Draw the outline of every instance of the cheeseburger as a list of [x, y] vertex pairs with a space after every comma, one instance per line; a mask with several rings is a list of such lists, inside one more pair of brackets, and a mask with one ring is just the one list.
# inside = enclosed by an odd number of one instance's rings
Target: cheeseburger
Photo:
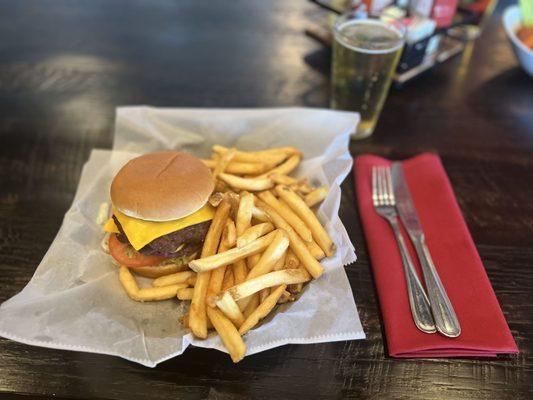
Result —
[[113, 180], [110, 190], [113, 216], [107, 221], [104, 229], [109, 233], [109, 252], [118, 263], [127, 267], [144, 276], [155, 277], [185, 269], [188, 262], [198, 256], [215, 211], [208, 201], [214, 187], [213, 178], [209, 169], [197, 158], [187, 153], [172, 151], [166, 151], [147, 154], [133, 159], [123, 166]]

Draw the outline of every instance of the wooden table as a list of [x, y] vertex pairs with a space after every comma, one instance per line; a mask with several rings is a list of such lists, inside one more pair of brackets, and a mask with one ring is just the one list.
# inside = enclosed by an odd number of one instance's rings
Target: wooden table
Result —
[[[521, 352], [518, 357], [492, 360], [397, 360], [387, 357], [369, 262], [354, 200], [354, 187], [350, 178], [344, 183], [341, 216], [357, 249], [359, 262], [346, 267], [368, 340], [311, 345], [290, 345], [255, 355], [234, 366], [226, 355], [212, 350], [188, 349], [184, 355], [150, 369], [110, 356], [36, 348], [0, 338], [0, 398], [105, 398], [109, 399], [288, 398], [524, 399], [533, 397], [533, 111], [533, 81], [518, 68], [497, 15], [491, 19], [481, 39], [448, 64], [391, 93], [373, 138], [352, 144], [353, 154], [372, 153], [393, 157], [405, 157], [429, 150], [440, 153], [490, 278]], [[328, 106], [329, 52], [302, 34], [307, 22], [319, 19], [325, 14], [303, 0], [264, 2], [161, 1], [143, 2], [91, 0], [30, 1], [0, 2], [0, 302], [12, 297], [24, 287], [52, 241], [71, 202], [82, 167], [94, 147], [111, 147], [115, 106], [129, 104], [164, 106], [217, 107]], [[511, 1], [502, 1], [497, 14]]]

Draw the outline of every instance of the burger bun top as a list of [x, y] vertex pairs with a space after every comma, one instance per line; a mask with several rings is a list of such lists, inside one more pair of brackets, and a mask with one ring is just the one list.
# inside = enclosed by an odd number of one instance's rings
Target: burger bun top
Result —
[[159, 222], [179, 219], [192, 214], [197, 211], [205, 205], [214, 188], [213, 178], [209, 169], [199, 159], [188, 153], [175, 151], [165, 151], [145, 154], [129, 161], [116, 175], [111, 185], [110, 194], [113, 205], [125, 215], [139, 219]]

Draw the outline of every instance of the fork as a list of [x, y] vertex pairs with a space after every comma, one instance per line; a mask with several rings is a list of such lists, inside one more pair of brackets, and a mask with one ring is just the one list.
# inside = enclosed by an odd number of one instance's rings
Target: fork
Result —
[[372, 167], [372, 199], [374, 207], [377, 213], [389, 222], [394, 233], [401, 254], [407, 286], [408, 294], [412, 317], [417, 328], [426, 333], [435, 333], [436, 329], [430, 306], [429, 300], [419, 279], [408, 251], [398, 223], [398, 215], [396, 209], [396, 203], [393, 190], [390, 167]]

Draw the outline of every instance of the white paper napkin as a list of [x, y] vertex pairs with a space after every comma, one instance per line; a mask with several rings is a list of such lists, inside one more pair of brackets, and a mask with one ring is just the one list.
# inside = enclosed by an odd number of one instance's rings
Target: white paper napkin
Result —
[[[169, 301], [149, 303], [138, 303], [129, 299], [118, 283], [117, 269], [101, 249], [102, 229], [95, 221], [100, 203], [109, 201], [109, 185], [114, 175], [125, 162], [140, 153], [164, 149], [183, 149], [200, 156], [208, 156], [212, 144], [232, 145], [247, 150], [279, 146], [295, 146], [303, 151], [305, 159], [296, 172], [296, 176], [309, 178], [316, 185], [330, 186], [329, 195], [319, 209], [319, 216], [338, 247], [335, 256], [322, 261], [327, 272], [319, 279], [306, 286], [299, 301], [282, 305], [259, 326], [245, 336], [248, 355], [289, 343], [313, 343], [365, 338], [344, 267], [356, 260], [354, 249], [338, 215], [341, 194], [339, 185], [350, 171], [352, 160], [348, 150], [349, 136], [359, 121], [358, 114], [318, 109], [160, 109], [146, 107], [118, 108], [113, 151], [95, 149], [83, 169], [75, 198], [54, 241], [27, 286], [18, 294], [0, 306], [0, 336], [33, 345], [114, 355], [152, 367], [165, 360], [180, 354], [191, 344], [225, 351], [220, 339], [214, 334], [206, 340], [197, 340], [178, 323], [178, 317], [187, 311], [188, 302]], [[140, 278], [141, 286], [150, 281]]]

